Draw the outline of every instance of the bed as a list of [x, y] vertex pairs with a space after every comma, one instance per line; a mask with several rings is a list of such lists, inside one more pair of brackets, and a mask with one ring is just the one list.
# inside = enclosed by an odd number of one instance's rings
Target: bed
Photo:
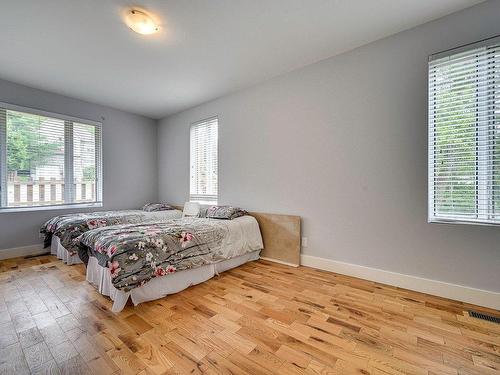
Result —
[[187, 218], [167, 220], [156, 222], [128, 224], [98, 228], [82, 234], [77, 241], [80, 247], [88, 252], [89, 258], [86, 277], [88, 281], [96, 287], [101, 294], [108, 296], [114, 301], [112, 311], [117, 313], [123, 309], [129, 298], [134, 305], [144, 302], [162, 298], [169, 294], [176, 293], [190, 286], [206, 281], [219, 273], [259, 258], [260, 252], [263, 248], [263, 243], [259, 225], [254, 217], [247, 215], [230, 220], [203, 218]]
[[147, 211], [143, 210], [128, 210], [106, 211], [71, 214], [57, 216], [49, 220], [41, 227], [40, 232], [44, 237], [44, 247], [50, 247], [50, 253], [56, 256], [64, 262], [69, 265], [81, 263], [87, 263], [88, 260], [85, 253], [78, 254], [79, 247], [73, 241], [83, 233], [100, 227], [131, 223], [147, 222], [172, 219], [182, 217], [182, 212], [176, 209], [171, 209], [156, 211]]

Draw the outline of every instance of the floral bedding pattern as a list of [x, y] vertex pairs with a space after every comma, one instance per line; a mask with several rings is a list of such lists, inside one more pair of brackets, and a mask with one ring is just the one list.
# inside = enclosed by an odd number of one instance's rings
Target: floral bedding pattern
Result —
[[86, 213], [70, 214], [57, 216], [49, 220], [41, 227], [40, 232], [44, 237], [44, 247], [50, 246], [53, 234], [60, 238], [61, 244], [71, 255], [76, 255], [79, 249], [78, 244], [73, 241], [83, 233], [101, 227], [122, 224], [144, 222], [147, 218], [147, 212], [140, 210], [121, 210], [117, 211], [106, 211]]
[[143, 211], [151, 212], [168, 210], [172, 210], [175, 208], [170, 205], [166, 203], [149, 203], [145, 205], [142, 208]]
[[215, 220], [195, 218], [185, 218], [156, 222], [122, 225], [111, 227], [102, 227], [82, 234], [78, 239], [81, 247], [85, 247], [90, 253], [98, 259], [98, 263], [109, 268], [111, 275], [112, 282], [115, 288], [125, 291], [141, 286], [157, 276], [162, 276], [179, 271], [198, 267], [225, 259], [221, 250], [223, 240], [228, 234], [227, 226]]

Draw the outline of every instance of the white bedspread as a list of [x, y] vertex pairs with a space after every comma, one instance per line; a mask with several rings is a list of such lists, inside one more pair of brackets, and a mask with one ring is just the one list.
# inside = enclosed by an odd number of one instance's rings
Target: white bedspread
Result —
[[232, 220], [227, 220], [209, 219], [212, 220], [216, 220], [227, 226], [229, 234], [224, 239], [222, 246], [222, 250], [224, 258], [229, 259], [257, 250], [263, 249], [263, 242], [259, 226], [256, 219], [254, 217], [246, 215]]

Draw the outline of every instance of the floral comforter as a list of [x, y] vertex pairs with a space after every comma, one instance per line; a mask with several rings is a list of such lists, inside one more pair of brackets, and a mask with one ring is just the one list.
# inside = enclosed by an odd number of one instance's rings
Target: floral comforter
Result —
[[86, 247], [90, 253], [98, 259], [99, 264], [107, 266], [110, 270], [113, 285], [120, 290], [127, 291], [143, 285], [153, 278], [182, 270], [198, 267], [225, 259], [221, 249], [222, 242], [228, 234], [228, 227], [218, 220], [186, 218], [157, 222], [133, 224], [99, 228], [85, 233], [79, 237], [80, 246]]
[[72, 255], [77, 255], [79, 248], [78, 244], [74, 240], [84, 233], [90, 230], [102, 227], [122, 224], [137, 223], [160, 219], [163, 218], [169, 219], [182, 216], [179, 210], [172, 210], [157, 212], [148, 212], [141, 210], [119, 210], [115, 211], [107, 211], [71, 214], [57, 216], [49, 220], [41, 227], [40, 232], [44, 237], [44, 247], [50, 246], [53, 234], [59, 238], [62, 246]]

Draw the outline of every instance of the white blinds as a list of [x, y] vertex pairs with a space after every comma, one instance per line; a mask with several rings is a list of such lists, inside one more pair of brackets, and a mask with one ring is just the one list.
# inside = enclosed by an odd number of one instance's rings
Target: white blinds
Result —
[[492, 223], [500, 223], [500, 114], [499, 110], [500, 90], [500, 40], [493, 39], [438, 56], [430, 57], [429, 66], [429, 221]]
[[192, 125], [190, 131], [190, 200], [210, 204], [217, 204], [218, 192], [218, 119], [215, 117], [198, 122]]
[[95, 204], [102, 202], [101, 155], [101, 124], [88, 121], [77, 120], [66, 116], [0, 103], [0, 209], [29, 208], [44, 206], [52, 206], [74, 204]]

